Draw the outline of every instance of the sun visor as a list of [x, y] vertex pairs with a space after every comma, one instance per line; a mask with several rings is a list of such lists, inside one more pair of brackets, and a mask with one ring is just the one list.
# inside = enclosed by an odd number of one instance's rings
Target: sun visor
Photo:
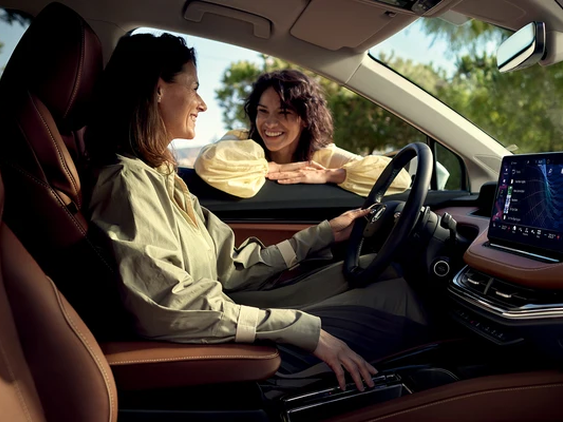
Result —
[[[407, 0], [312, 0], [290, 30], [291, 35], [299, 39], [330, 50], [338, 50], [342, 48], [349, 48], [357, 52], [365, 51], [382, 40], [401, 30], [421, 16], [430, 16], [443, 11], [449, 5], [456, 2], [449, 0], [438, 1], [434, 0], [423, 1]], [[319, 25], [319, 20], [323, 20], [323, 25]]]

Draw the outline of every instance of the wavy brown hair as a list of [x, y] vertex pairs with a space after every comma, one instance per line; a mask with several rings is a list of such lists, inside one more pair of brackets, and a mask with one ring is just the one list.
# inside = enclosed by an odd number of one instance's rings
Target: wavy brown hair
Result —
[[253, 85], [253, 89], [245, 103], [244, 109], [250, 121], [250, 137], [263, 147], [268, 160], [270, 160], [270, 155], [256, 127], [257, 108], [262, 94], [271, 86], [279, 96], [282, 107], [293, 111], [301, 118], [305, 125], [300, 137], [297, 148], [291, 161], [309, 161], [315, 152], [332, 142], [333, 132], [333, 120], [320, 85], [314, 80], [298, 70], [287, 69], [262, 74]]
[[175, 164], [175, 160], [168, 147], [171, 140], [159, 111], [157, 95], [159, 77], [170, 84], [182, 70], [184, 65], [190, 62], [196, 64], [195, 52], [193, 48], [188, 48], [183, 38], [164, 33], [159, 36], [148, 34], [141, 34], [121, 37], [104, 71], [97, 89], [92, 118], [88, 125], [85, 138], [89, 157], [93, 165], [102, 165], [114, 161], [117, 153], [135, 156], [155, 168], [166, 162]]

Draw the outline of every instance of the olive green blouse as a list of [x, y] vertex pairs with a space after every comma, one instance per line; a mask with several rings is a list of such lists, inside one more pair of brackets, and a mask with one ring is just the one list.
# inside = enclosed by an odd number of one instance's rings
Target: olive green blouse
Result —
[[291, 344], [313, 352], [316, 347], [321, 329], [320, 319], [302, 311], [286, 309], [261, 309], [235, 304], [227, 293], [242, 290], [259, 290], [272, 286], [277, 274], [313, 254], [325, 252], [334, 239], [328, 221], [302, 231], [280, 244], [266, 247], [256, 238], [249, 238], [236, 248], [234, 232], [213, 214], [201, 206], [195, 196], [191, 194], [182, 179], [166, 168], [155, 169], [136, 158], [118, 156], [118, 163], [102, 168], [94, 190], [90, 207], [93, 222], [108, 235], [119, 268], [124, 305], [134, 316], [138, 333], [146, 338], [188, 343], [252, 342], [259, 339]]

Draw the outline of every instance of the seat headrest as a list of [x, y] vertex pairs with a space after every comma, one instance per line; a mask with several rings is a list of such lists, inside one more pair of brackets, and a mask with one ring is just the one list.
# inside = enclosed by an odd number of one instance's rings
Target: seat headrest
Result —
[[15, 49], [2, 77], [3, 89], [16, 89], [23, 88], [39, 98], [48, 108], [58, 126], [70, 130], [77, 130], [85, 125], [87, 114], [87, 106], [91, 101], [95, 83], [102, 71], [103, 59], [100, 41], [92, 29], [79, 15], [69, 8], [59, 3], [51, 3], [37, 15]]

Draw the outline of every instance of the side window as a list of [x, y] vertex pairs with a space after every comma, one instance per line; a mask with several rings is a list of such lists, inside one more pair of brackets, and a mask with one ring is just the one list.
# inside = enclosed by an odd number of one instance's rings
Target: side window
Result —
[[21, 37], [31, 22], [31, 17], [23, 12], [10, 9], [0, 9], [0, 74], [2, 73], [9, 59]]
[[[224, 71], [222, 78], [215, 90], [215, 97], [222, 112], [222, 120], [226, 128], [249, 127], [243, 108], [244, 100], [249, 93], [253, 82], [263, 73], [286, 68], [295, 68], [316, 79], [323, 88], [334, 120], [334, 143], [341, 148], [356, 154], [365, 156], [370, 154], [392, 156], [403, 147], [412, 142], [427, 142], [427, 136], [398, 117], [359, 95], [325, 78], [284, 60], [265, 55], [258, 55], [256, 60], [233, 60]], [[461, 189], [461, 164], [455, 155], [442, 147], [440, 151], [441, 157], [437, 177], [439, 190]], [[412, 175], [416, 170], [416, 159], [410, 165], [408, 170]]]
[[[193, 47], [196, 53], [198, 76], [200, 84], [198, 92], [207, 105], [207, 111], [198, 115], [195, 138], [190, 140], [180, 139], [174, 139], [171, 145], [181, 168], [192, 168], [201, 148], [205, 145], [219, 140], [228, 130], [234, 128], [223, 118], [225, 105], [217, 97], [217, 91], [225, 87], [230, 82], [224, 78], [226, 73], [237, 61], [256, 63], [261, 58], [257, 52], [228, 44], [179, 33], [173, 34], [183, 37], [189, 47]], [[164, 31], [152, 28], [141, 27], [134, 30], [131, 34], [146, 33], [152, 33], [159, 36]], [[235, 101], [237, 106], [243, 104], [237, 97]]]
[[437, 186], [438, 190], [460, 190], [465, 189], [464, 174], [461, 159], [455, 154], [440, 144], [436, 143], [435, 151], [436, 155], [436, 170]]
[[[199, 93], [207, 104], [208, 110], [197, 117], [196, 136], [193, 140], [175, 139], [172, 144], [181, 167], [192, 168], [199, 152], [204, 145], [217, 141], [230, 129], [248, 128], [249, 124], [243, 108], [244, 102], [251, 90], [252, 85], [262, 73], [289, 68], [298, 69], [315, 79], [323, 88], [334, 122], [334, 143], [339, 147], [356, 154], [364, 156], [372, 154], [392, 156], [405, 145], [414, 142], [426, 142], [426, 136], [406, 122], [368, 100], [332, 81], [284, 60], [220, 42], [181, 34], [174, 34], [184, 37], [188, 46], [195, 48], [200, 86]], [[459, 182], [456, 186], [451, 177], [453, 163], [445, 164], [438, 178], [443, 183], [439, 186], [443, 189], [459, 189]], [[162, 30], [150, 28], [137, 28], [132, 34], [149, 32], [158, 35]], [[417, 163], [411, 163], [409, 173], [415, 171]]]

